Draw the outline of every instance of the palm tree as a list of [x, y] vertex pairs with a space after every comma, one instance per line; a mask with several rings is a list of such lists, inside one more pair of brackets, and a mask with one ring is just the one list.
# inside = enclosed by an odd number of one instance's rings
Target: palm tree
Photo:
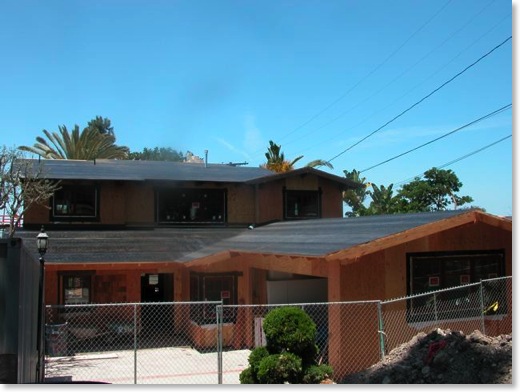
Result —
[[386, 187], [382, 184], [380, 187], [375, 184], [372, 184], [372, 189], [369, 193], [372, 199], [372, 201], [369, 207], [370, 212], [375, 215], [388, 214], [394, 213], [396, 209], [397, 201], [394, 197], [393, 192], [393, 183]]
[[365, 215], [367, 209], [363, 204], [369, 191], [368, 189], [372, 184], [369, 182], [365, 182], [366, 178], [360, 176], [360, 172], [355, 169], [351, 172], [345, 170], [343, 171], [346, 178], [355, 182], [359, 183], [363, 185], [363, 187], [348, 190], [343, 192], [343, 200], [346, 204], [352, 208], [352, 212], [346, 212], [345, 216], [353, 217], [363, 215]]
[[[294, 165], [304, 157], [301, 155], [291, 161], [285, 159], [284, 153], [281, 150], [281, 145], [277, 145], [270, 139], [268, 149], [265, 154], [267, 162], [262, 166], [270, 170], [278, 173], [282, 173], [294, 170]], [[330, 162], [319, 159], [307, 163], [306, 167], [313, 167], [326, 166], [332, 169], [333, 167]]]
[[103, 118], [102, 116], [96, 116], [95, 118], [88, 122], [88, 123], [87, 127], [97, 129], [99, 133], [104, 134], [108, 134], [114, 136], [115, 136], [114, 132], [113, 127], [111, 124], [111, 120], [107, 118]]
[[37, 137], [34, 146], [22, 146], [18, 147], [20, 150], [36, 154], [47, 159], [77, 159], [81, 160], [104, 159], [125, 159], [129, 153], [129, 149], [124, 146], [119, 146], [115, 144], [115, 136], [110, 133], [100, 133], [97, 127], [93, 126], [86, 127], [82, 132], [76, 124], [70, 133], [65, 126], [58, 126], [59, 132], [50, 132], [44, 129], [43, 132], [48, 140], [42, 137]]

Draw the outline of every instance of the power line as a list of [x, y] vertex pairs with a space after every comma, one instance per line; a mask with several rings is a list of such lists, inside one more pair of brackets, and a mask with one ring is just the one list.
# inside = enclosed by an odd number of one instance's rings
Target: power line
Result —
[[[302, 138], [303, 138], [332, 124], [357, 107], [373, 98], [398, 80], [437, 50], [457, 34], [465, 28], [485, 10], [494, 1], [491, 1], [461, 27], [451, 34], [443, 41], [411, 66], [404, 71], [377, 91], [355, 105], [344, 111], [324, 124], [300, 136]], [[481, 36], [465, 49], [466, 50], [472, 46], [500, 24], [507, 16], [511, 16], [511, 13], [501, 20], [494, 26]], [[463, 51], [442, 67], [444, 68], [458, 57]], [[430, 78], [441, 70], [439, 70], [425, 80], [431, 79]], [[409, 93], [405, 93], [400, 99]], [[291, 143], [285, 143], [286, 146]], [[365, 121], [363, 121], [357, 125], [359, 125]], [[392, 106], [390, 104], [386, 107]]]
[[435, 142], [457, 132], [461, 130], [477, 123], [500, 113], [512, 107], [512, 104], [508, 104], [496, 110], [466, 124], [439, 137], [436, 138], [416, 147], [386, 160], [374, 165], [360, 171], [358, 172], [365, 172], [372, 169], [394, 160], [419, 149]]
[[351, 92], [369, 77], [376, 72], [394, 56], [416, 35], [438, 15], [442, 11], [452, 2], [452, 0], [448, 0], [439, 10], [414, 32], [396, 49], [384, 60], [369, 72], [348, 90], [339, 97], [322, 109], [315, 114], [309, 119], [303, 123], [281, 138], [280, 141], [284, 140], [286, 138], [302, 128], [311, 122], [342, 100]]
[[342, 155], [354, 147], [358, 145], [388, 125], [393, 122], [424, 101], [467, 71], [488, 56], [507, 42], [513, 38], [510, 35], [509, 37], [489, 51], [474, 62], [465, 68], [447, 81], [442, 84], [424, 97], [403, 111], [380, 127], [363, 138], [338, 154], [329, 160], [328, 161], [329, 163], [335, 159]]
[[[442, 165], [437, 167], [439, 169], [449, 166], [460, 161], [485, 150], [507, 139], [512, 137], [512, 134], [509, 135], [498, 140], [479, 149], [469, 153], [465, 155], [455, 159]], [[396, 185], [400, 185], [404, 183], [407, 183], [413, 180], [418, 177], [420, 178], [424, 175], [422, 174], [401, 181], [395, 184]]]

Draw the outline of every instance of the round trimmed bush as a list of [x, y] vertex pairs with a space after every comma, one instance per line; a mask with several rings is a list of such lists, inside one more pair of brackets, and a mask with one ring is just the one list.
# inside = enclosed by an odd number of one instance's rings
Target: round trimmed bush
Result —
[[304, 375], [302, 381], [305, 384], [318, 384], [322, 381], [328, 378], [331, 378], [333, 374], [333, 370], [331, 366], [326, 364], [322, 364], [320, 365], [314, 365], [307, 367], [304, 371]]
[[300, 357], [292, 353], [286, 352], [279, 354], [273, 354], [263, 358], [260, 362], [257, 376], [259, 383], [266, 384], [282, 384], [286, 382], [293, 384], [300, 382], [302, 371], [302, 362]]
[[317, 352], [317, 348], [315, 343], [316, 335], [316, 326], [314, 322], [308, 314], [300, 308], [296, 307], [282, 307], [270, 311], [265, 317], [263, 326], [267, 344], [267, 350], [271, 353], [281, 353], [287, 351], [302, 357], [304, 363], [312, 362]]
[[239, 374], [239, 378], [240, 384], [256, 384], [257, 382], [253, 376], [253, 375], [251, 367], [249, 367], [245, 369]]
[[261, 360], [270, 355], [266, 347], [258, 347], [252, 350], [248, 358], [249, 366], [246, 370], [250, 369], [250, 374], [254, 383], [258, 383], [257, 373], [258, 375], [258, 370]]

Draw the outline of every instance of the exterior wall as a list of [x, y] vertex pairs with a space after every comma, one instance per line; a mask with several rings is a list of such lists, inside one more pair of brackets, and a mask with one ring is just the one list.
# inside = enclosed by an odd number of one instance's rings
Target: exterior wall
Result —
[[50, 223], [49, 217], [50, 211], [46, 206], [40, 205], [32, 205], [24, 214], [24, 225], [30, 224], [47, 225]]
[[[407, 295], [406, 289], [407, 270], [407, 253], [418, 252], [490, 250], [504, 249], [505, 255], [505, 276], [512, 276], [512, 235], [497, 228], [477, 222], [441, 232], [409, 242], [405, 242], [378, 252], [361, 255], [341, 267], [341, 301], [349, 301], [384, 300], [403, 297]], [[366, 355], [358, 355], [352, 366], [360, 370], [374, 363], [374, 355], [379, 351], [379, 344], [377, 330], [377, 323], [364, 317], [349, 318], [349, 342], [341, 342], [341, 349], [337, 351], [338, 357], [331, 360], [343, 363], [352, 361], [352, 357], [348, 355], [355, 348], [350, 346], [352, 342], [366, 341], [368, 349], [367, 333], [372, 339], [371, 345], [372, 350], [365, 350]], [[402, 320], [393, 324], [394, 331], [389, 334], [402, 334], [406, 336], [413, 336], [418, 332], [416, 328], [406, 323], [405, 309], [399, 309], [394, 312], [393, 320]], [[490, 328], [500, 331], [499, 323], [488, 322]], [[502, 320], [502, 325], [511, 325], [511, 320], [506, 319]], [[508, 333], [511, 331], [503, 331], [499, 333]], [[346, 313], [340, 317], [347, 317]], [[395, 347], [388, 347], [389, 351]]]
[[99, 221], [60, 221], [50, 222], [50, 210], [43, 206], [33, 206], [25, 213], [24, 220], [26, 227], [52, 224], [69, 225], [80, 225], [147, 226], [155, 226], [155, 188], [174, 186], [188, 188], [227, 189], [227, 224], [248, 225], [252, 223], [261, 224], [284, 219], [283, 212], [283, 191], [284, 187], [288, 190], [309, 190], [316, 191], [321, 188], [322, 192], [322, 218], [342, 217], [343, 205], [341, 194], [337, 184], [327, 179], [311, 174], [304, 175], [290, 176], [275, 181], [253, 185], [230, 183], [225, 184], [208, 182], [198, 183], [190, 181], [182, 183], [103, 181], [77, 181], [86, 184], [96, 184], [99, 188]]
[[436, 252], [449, 251], [496, 250], [503, 249], [505, 253], [505, 272], [507, 276], [512, 275], [512, 235], [494, 227], [479, 222], [441, 232], [409, 242], [405, 242], [378, 252], [359, 257], [356, 261], [343, 266], [342, 270], [345, 274], [342, 287], [342, 300], [365, 299], [388, 299], [406, 296], [406, 253], [421, 252]]
[[330, 181], [324, 179], [320, 179], [320, 186], [322, 190], [322, 218], [328, 218], [343, 217], [343, 203], [342, 192], [338, 186], [338, 185]]
[[141, 274], [173, 273], [174, 279], [174, 290], [173, 297], [176, 302], [186, 300], [186, 290], [189, 298], [189, 280], [184, 273], [186, 269], [182, 263], [127, 263], [111, 264], [107, 263], [99, 264], [77, 264], [73, 265], [59, 264], [45, 264], [45, 294], [46, 304], [61, 304], [60, 281], [60, 274], [67, 272], [82, 271], [92, 271], [92, 293], [91, 302], [96, 303], [127, 303], [141, 302]]
[[254, 187], [247, 185], [240, 185], [232, 185], [228, 187], [227, 198], [227, 213], [228, 223], [233, 224], [242, 224], [247, 225], [255, 222], [255, 200]]
[[303, 175], [292, 177], [286, 177], [284, 186], [289, 190], [318, 190], [319, 184], [319, 180], [317, 176], [313, 175], [309, 175], [305, 174], [307, 175]]
[[125, 206], [125, 223], [132, 226], [141, 226], [152, 225], [155, 223], [154, 210], [154, 190], [151, 184], [133, 183], [127, 183], [125, 186], [125, 195], [126, 199]]
[[257, 186], [257, 218], [255, 223], [260, 224], [283, 219], [283, 195], [282, 188], [285, 182], [281, 181], [276, 181], [278, 182], [259, 184]]
[[120, 182], [104, 182], [100, 184], [99, 206], [100, 222], [98, 223], [105, 224], [122, 225], [126, 223], [125, 210], [126, 199], [125, 184]]

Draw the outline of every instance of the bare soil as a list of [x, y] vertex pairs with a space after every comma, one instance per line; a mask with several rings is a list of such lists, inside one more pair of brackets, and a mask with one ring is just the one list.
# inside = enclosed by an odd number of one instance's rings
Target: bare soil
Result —
[[512, 335], [503, 335], [492, 337], [483, 334], [477, 330], [469, 335], [450, 330], [435, 329], [428, 334], [420, 333], [408, 342], [394, 349], [380, 362], [362, 371], [348, 376], [339, 383], [343, 384], [512, 384]]

